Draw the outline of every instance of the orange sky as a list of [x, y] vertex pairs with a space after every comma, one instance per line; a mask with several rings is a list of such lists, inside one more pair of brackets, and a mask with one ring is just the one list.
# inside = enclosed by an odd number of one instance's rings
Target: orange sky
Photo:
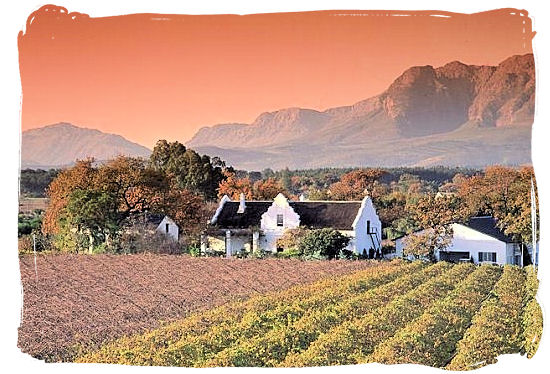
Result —
[[51, 6], [31, 14], [24, 34], [19, 39], [21, 79], [23, 95], [22, 124], [24, 130], [64, 121], [121, 135], [151, 148], [158, 138], [186, 141], [202, 126], [231, 122], [252, 122], [260, 113], [294, 106], [318, 109], [350, 104], [381, 92], [405, 69], [414, 65], [442, 65], [455, 59], [470, 64], [495, 64], [512, 55], [531, 52], [531, 21], [526, 13], [509, 9], [468, 15], [437, 12], [451, 17], [434, 17], [427, 13], [372, 11], [334, 11], [237, 16], [229, 15], [193, 16], [144, 14], [99, 18], [93, 18]]

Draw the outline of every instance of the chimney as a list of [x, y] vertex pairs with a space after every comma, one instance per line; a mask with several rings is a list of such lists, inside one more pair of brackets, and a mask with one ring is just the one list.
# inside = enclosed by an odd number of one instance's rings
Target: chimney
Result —
[[245, 197], [244, 193], [242, 193], [240, 194], [240, 198], [239, 207], [237, 213], [241, 214], [244, 213], [246, 206], [245, 201]]
[[301, 194], [299, 197], [299, 201], [303, 202], [304, 201], [307, 199], [305, 198], [304, 194]]

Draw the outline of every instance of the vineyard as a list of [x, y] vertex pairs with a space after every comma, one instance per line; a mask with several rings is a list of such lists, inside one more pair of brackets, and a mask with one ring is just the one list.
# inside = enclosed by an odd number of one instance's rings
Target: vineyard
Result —
[[194, 312], [211, 308], [225, 303], [244, 299], [252, 295], [285, 289], [300, 284], [305, 284], [378, 266], [375, 261], [308, 261], [272, 259], [254, 260], [245, 260], [147, 254], [135, 255], [60, 255], [39, 255], [34, 263], [33, 255], [25, 255], [20, 258], [20, 269], [24, 294], [22, 320], [19, 329], [19, 347], [34, 357], [48, 361], [72, 361], [80, 351], [92, 349], [122, 336], [143, 332], [185, 317]]
[[381, 263], [350, 274], [326, 278], [313, 283], [300, 285], [284, 290], [254, 296], [246, 300], [228, 303], [190, 316], [144, 333], [125, 336], [104, 345], [99, 349], [82, 353], [75, 361], [125, 364], [198, 367], [241, 366], [285, 367], [353, 364], [375, 362], [391, 364], [414, 363], [455, 370], [469, 370], [495, 362], [499, 354], [526, 353], [530, 358], [536, 351], [542, 331], [542, 312], [535, 298], [538, 285], [536, 273], [532, 268], [502, 267], [485, 265], [407, 262], [394, 261]]

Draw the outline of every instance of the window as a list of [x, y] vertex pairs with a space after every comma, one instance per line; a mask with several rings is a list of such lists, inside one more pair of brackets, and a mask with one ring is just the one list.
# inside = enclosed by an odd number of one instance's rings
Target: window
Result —
[[496, 252], [479, 252], [478, 254], [478, 258], [479, 262], [496, 262]]
[[371, 224], [370, 220], [367, 220], [367, 234], [370, 234], [371, 232], [371, 227], [370, 223]]
[[169, 225], [167, 222], [165, 225], [165, 232], [168, 233], [169, 233]]
[[281, 226], [283, 226], [283, 215], [281, 214], [277, 214], [277, 226], [283, 227]]

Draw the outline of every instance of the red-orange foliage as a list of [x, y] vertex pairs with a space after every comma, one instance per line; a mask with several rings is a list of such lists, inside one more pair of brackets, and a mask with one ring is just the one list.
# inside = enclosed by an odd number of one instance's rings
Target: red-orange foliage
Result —
[[226, 173], [226, 179], [219, 184], [218, 197], [222, 197], [225, 195], [229, 196], [232, 200], [238, 200], [243, 192], [246, 200], [269, 200], [274, 198], [279, 193], [284, 193], [288, 195], [284, 187], [280, 181], [274, 178], [269, 178], [265, 180], [261, 180], [257, 181], [253, 184], [249, 178], [237, 178], [234, 173]]
[[254, 183], [253, 188], [253, 193], [254, 199], [259, 200], [270, 200], [277, 196], [280, 193], [286, 193], [285, 189], [281, 182], [273, 178], [269, 178], [265, 180], [260, 180]]
[[330, 187], [331, 198], [335, 200], [361, 200], [368, 193], [372, 193], [374, 184], [380, 177], [386, 173], [386, 172], [380, 169], [358, 169], [342, 175], [340, 181], [333, 184]]
[[218, 197], [220, 198], [225, 195], [229, 196], [232, 200], [238, 200], [241, 193], [244, 193], [246, 199], [253, 199], [253, 188], [252, 183], [249, 178], [239, 178], [233, 173], [226, 172], [225, 174], [227, 178], [220, 183], [218, 191]]
[[85, 189], [94, 184], [95, 175], [97, 174], [97, 170], [92, 167], [93, 159], [78, 160], [73, 167], [62, 171], [58, 175], [50, 184], [46, 192], [50, 202], [48, 208], [45, 213], [42, 225], [42, 231], [46, 234], [57, 234], [60, 228], [58, 219], [67, 205], [70, 194], [77, 189]]

